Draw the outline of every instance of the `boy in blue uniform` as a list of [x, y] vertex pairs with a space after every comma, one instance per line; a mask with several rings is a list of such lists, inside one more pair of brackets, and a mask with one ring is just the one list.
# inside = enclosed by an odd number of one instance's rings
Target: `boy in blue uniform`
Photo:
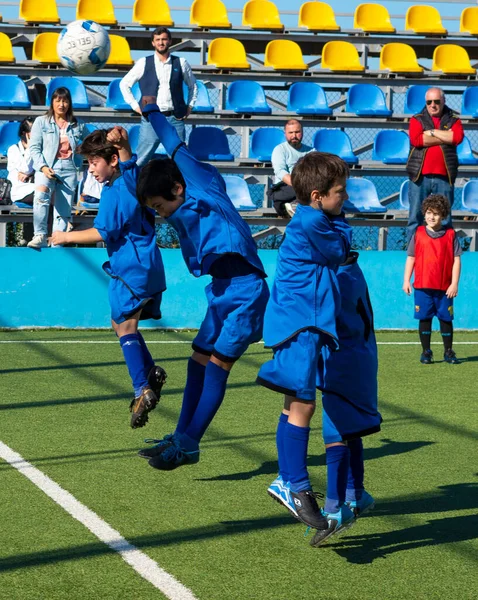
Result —
[[261, 366], [257, 380], [259, 384], [284, 394], [284, 408], [280, 417], [276, 436], [280, 474], [268, 489], [269, 494], [287, 507], [294, 516], [312, 528], [326, 530], [328, 525], [317, 504], [316, 495], [312, 489], [307, 468], [307, 453], [311, 419], [315, 410], [317, 367], [324, 344], [337, 349], [336, 319], [340, 309], [340, 294], [336, 273], [339, 265], [347, 259], [351, 241], [351, 229], [342, 215], [342, 207], [348, 197], [346, 191], [347, 165], [337, 156], [327, 153], [313, 152], [300, 159], [292, 171], [292, 184], [299, 203], [296, 213], [287, 228], [285, 238], [279, 250], [276, 274], [264, 321], [264, 343], [273, 349], [273, 359]]
[[120, 146], [113, 141], [117, 138], [113, 130], [96, 130], [86, 137], [78, 151], [88, 158], [89, 171], [99, 183], [105, 182], [101, 196], [99, 209], [93, 228], [83, 231], [55, 232], [52, 237], [53, 244], [90, 244], [105, 241], [109, 259], [102, 267], [110, 277], [109, 292], [112, 326], [118, 337], [133, 385], [134, 397], [130, 407], [132, 428], [143, 427], [148, 420], [148, 414], [157, 404], [167, 373], [160, 367], [156, 366], [141, 334], [138, 330], [138, 322], [142, 319], [159, 319], [162, 293], [166, 288], [163, 263], [156, 241], [154, 212], [146, 207], [141, 207], [130, 190], [129, 179], [136, 179], [134, 169], [137, 163], [132, 159], [127, 137]]
[[259, 341], [262, 336], [263, 317], [269, 294], [263, 266], [257, 254], [257, 248], [247, 225], [240, 216], [226, 193], [224, 180], [215, 167], [195, 159], [156, 105], [148, 105], [143, 110], [171, 159], [151, 161], [140, 172], [137, 188], [138, 201], [156, 210], [176, 231], [179, 237], [183, 256], [189, 271], [196, 277], [211, 275], [213, 280], [206, 288], [208, 310], [198, 333], [193, 342], [193, 352], [188, 364], [187, 379], [180, 416], [174, 434], [168, 435], [154, 447], [140, 451], [140, 455], [149, 459], [149, 465], [162, 470], [172, 470], [182, 465], [196, 463], [199, 459], [199, 443], [223, 400], [230, 370], [251, 343]]

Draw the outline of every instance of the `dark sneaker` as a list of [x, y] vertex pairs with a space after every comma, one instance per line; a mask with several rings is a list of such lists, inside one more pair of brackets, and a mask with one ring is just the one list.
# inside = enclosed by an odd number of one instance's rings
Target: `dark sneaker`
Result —
[[131, 428], [137, 428], [142, 427], [148, 422], [148, 413], [156, 407], [158, 401], [156, 396], [152, 389], [146, 386], [143, 390], [140, 396], [133, 399], [130, 405], [130, 412], [132, 413], [131, 420]]
[[155, 366], [151, 368], [148, 377], [148, 383], [151, 388], [159, 401], [161, 394], [162, 388], [167, 378], [167, 374], [163, 368], [159, 366]]
[[190, 452], [185, 450], [179, 446], [178, 440], [173, 439], [172, 443], [160, 454], [154, 457], [149, 460], [149, 465], [160, 470], [170, 471], [184, 465], [195, 464], [199, 462], [199, 450]]
[[317, 547], [323, 544], [334, 535], [340, 534], [353, 525], [355, 518], [354, 513], [345, 503], [337, 513], [329, 513], [323, 512], [323, 515], [327, 522], [327, 528], [317, 531], [310, 543], [310, 546]]
[[433, 352], [429, 349], [427, 350], [426, 350], [421, 354], [420, 361], [423, 364], [430, 364], [434, 363], [433, 354]]
[[292, 500], [294, 504], [298, 519], [309, 527], [319, 530], [324, 530], [328, 528], [328, 523], [326, 519], [323, 515], [317, 503], [316, 497], [323, 497], [319, 494], [311, 490], [307, 490], [296, 493], [292, 491], [290, 492]]
[[460, 364], [460, 362], [456, 356], [455, 352], [451, 349], [448, 349], [444, 354], [444, 361], [450, 364]]
[[148, 448], [140, 449], [138, 452], [138, 456], [148, 459], [155, 457], [162, 453], [167, 447], [173, 443], [174, 434], [166, 434], [162, 440], [156, 439], [144, 439], [145, 443], [154, 444], [154, 445]]

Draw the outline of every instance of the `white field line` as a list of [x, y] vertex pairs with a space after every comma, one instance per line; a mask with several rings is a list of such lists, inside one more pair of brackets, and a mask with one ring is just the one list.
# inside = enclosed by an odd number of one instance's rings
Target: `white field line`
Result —
[[[118, 345], [118, 341], [104, 340], [0, 340], [0, 345], [3, 344], [114, 344]], [[193, 341], [184, 340], [170, 341], [150, 340], [146, 340], [147, 345], [158, 344], [191, 344]], [[389, 341], [391, 342], [378, 341], [376, 345], [421, 345], [419, 341]], [[476, 341], [454, 341], [452, 345], [478, 345], [478, 340]], [[430, 343], [433, 345], [442, 345], [442, 342], [436, 341]], [[263, 341], [252, 344], [253, 345], [264, 345]]]
[[120, 554], [124, 561], [130, 565], [136, 572], [164, 594], [169, 600], [198, 600], [191, 591], [164, 570], [153, 560], [123, 537], [107, 523], [68, 492], [4, 443], [0, 441], [0, 457], [16, 469], [55, 502], [90, 531], [101, 541]]

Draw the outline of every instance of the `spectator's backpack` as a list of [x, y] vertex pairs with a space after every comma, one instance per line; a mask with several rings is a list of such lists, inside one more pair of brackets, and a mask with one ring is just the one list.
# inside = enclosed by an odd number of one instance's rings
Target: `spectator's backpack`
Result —
[[11, 197], [11, 193], [10, 195], [12, 184], [8, 179], [4, 178], [0, 178], [0, 205], [8, 205], [12, 204]]

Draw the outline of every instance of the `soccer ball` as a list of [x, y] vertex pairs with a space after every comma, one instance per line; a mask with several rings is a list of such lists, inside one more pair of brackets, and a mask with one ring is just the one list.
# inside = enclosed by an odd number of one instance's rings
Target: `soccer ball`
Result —
[[110, 52], [110, 40], [107, 32], [102, 26], [95, 22], [90, 20], [78, 20], [70, 23], [61, 31], [57, 46], [57, 52], [62, 65], [77, 74], [82, 75], [87, 75], [95, 72], [101, 69], [105, 64], [108, 59]]

